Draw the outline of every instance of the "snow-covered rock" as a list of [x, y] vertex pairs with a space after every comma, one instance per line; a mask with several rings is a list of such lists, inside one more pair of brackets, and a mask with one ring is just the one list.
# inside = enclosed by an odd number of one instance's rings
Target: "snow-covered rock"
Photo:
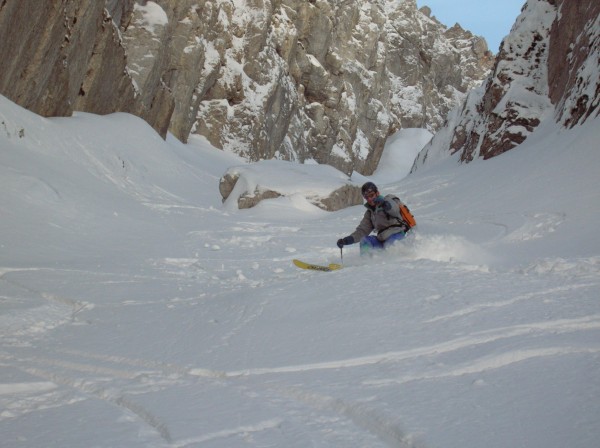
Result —
[[184, 141], [189, 130], [205, 136], [214, 146], [233, 151], [253, 161], [273, 158], [302, 161], [311, 159], [332, 165], [348, 173], [355, 170], [368, 175], [375, 170], [387, 138], [401, 128], [422, 127], [434, 131], [443, 124], [446, 113], [474, 86], [479, 84], [491, 66], [492, 59], [484, 40], [456, 26], [450, 29], [418, 10], [414, 1], [390, 1], [357, 2], [288, 0], [283, 2], [243, 2], [244, 8], [231, 7], [229, 1], [206, 2], [201, 12], [195, 12], [183, 22], [216, 17], [214, 24], [201, 29], [198, 51], [206, 53], [203, 70], [212, 75], [210, 84], [203, 79], [198, 83], [196, 102], [192, 104], [185, 98], [177, 98], [177, 103], [185, 106], [175, 110], [172, 127], [182, 131], [177, 136]]
[[220, 178], [219, 190], [227, 206], [242, 209], [251, 208], [264, 199], [271, 199], [283, 196], [298, 198], [327, 211], [334, 211], [362, 203], [360, 186], [351, 181], [347, 176], [331, 166], [314, 164], [298, 164], [286, 161], [270, 160], [229, 168], [225, 174]]
[[464, 104], [449, 114], [445, 128], [439, 131], [432, 141], [417, 158], [414, 169], [432, 160], [446, 157], [450, 154], [458, 154], [461, 161], [468, 162], [478, 158], [488, 159], [503, 153], [519, 145], [547, 118], [552, 118], [566, 126], [573, 126], [599, 113], [600, 88], [600, 3], [593, 0], [573, 2], [562, 0], [528, 0], [508, 36], [504, 39], [492, 73], [483, 86], [470, 92]]

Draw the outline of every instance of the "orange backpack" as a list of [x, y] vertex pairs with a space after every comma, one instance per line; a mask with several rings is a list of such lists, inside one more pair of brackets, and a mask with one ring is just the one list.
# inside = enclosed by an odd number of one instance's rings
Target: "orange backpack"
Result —
[[398, 202], [400, 214], [404, 222], [408, 225], [409, 229], [415, 226], [416, 226], [416, 221], [414, 217], [407, 206], [400, 199], [395, 197], [394, 199]]

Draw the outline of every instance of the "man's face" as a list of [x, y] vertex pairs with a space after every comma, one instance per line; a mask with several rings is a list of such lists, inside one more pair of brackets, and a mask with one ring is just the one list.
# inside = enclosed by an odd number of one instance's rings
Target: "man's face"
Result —
[[367, 203], [372, 206], [375, 204], [374, 201], [379, 195], [379, 192], [377, 191], [371, 191], [373, 190], [366, 192], [364, 196], [363, 196]]

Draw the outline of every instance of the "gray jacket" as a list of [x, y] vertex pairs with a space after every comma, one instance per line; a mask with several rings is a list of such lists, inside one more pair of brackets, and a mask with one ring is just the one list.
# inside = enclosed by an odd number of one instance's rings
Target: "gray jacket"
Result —
[[398, 204], [397, 199], [394, 195], [386, 195], [384, 201], [390, 205], [389, 211], [385, 211], [382, 205], [375, 206], [375, 207], [365, 204], [367, 209], [361, 221], [354, 232], [349, 236], [353, 236], [354, 242], [358, 242], [364, 237], [370, 235], [373, 231], [377, 231], [377, 239], [382, 242], [388, 239], [391, 235], [406, 231], [407, 227], [401, 217]]

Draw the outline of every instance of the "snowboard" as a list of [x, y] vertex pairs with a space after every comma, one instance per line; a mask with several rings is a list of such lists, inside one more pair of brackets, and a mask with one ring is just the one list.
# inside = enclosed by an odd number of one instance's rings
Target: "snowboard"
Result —
[[293, 262], [296, 266], [302, 269], [312, 270], [323, 271], [327, 272], [341, 269], [344, 265], [333, 263], [326, 265], [320, 265], [309, 263], [307, 263], [297, 259], [294, 259]]

